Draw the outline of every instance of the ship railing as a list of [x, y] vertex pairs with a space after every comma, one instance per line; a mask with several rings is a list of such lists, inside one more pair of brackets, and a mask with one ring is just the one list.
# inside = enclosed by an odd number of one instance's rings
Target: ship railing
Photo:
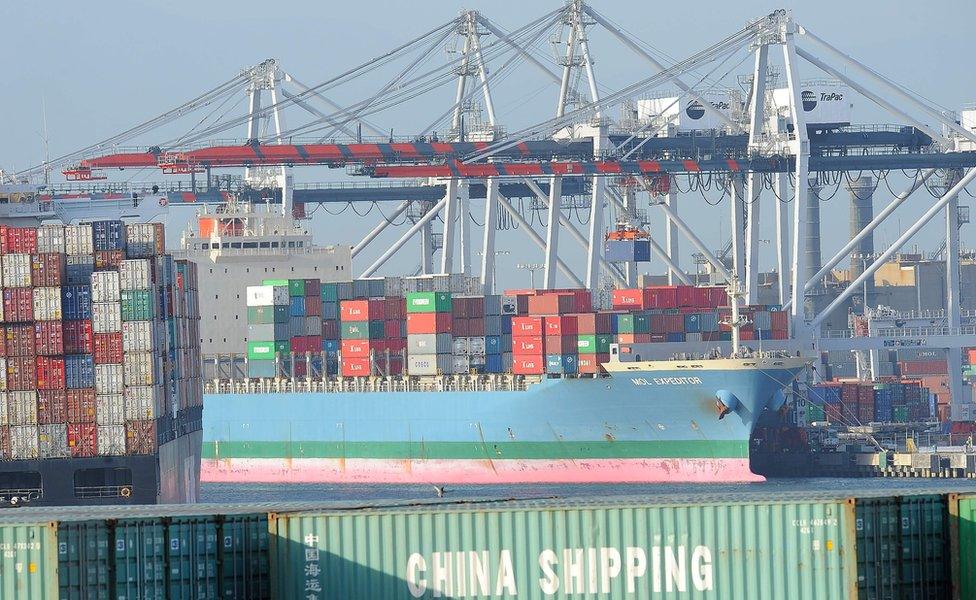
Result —
[[522, 378], [508, 375], [486, 376], [470, 376], [460, 375], [424, 378], [398, 377], [371, 377], [311, 379], [265, 378], [254, 379], [218, 380], [207, 380], [204, 384], [204, 392], [208, 394], [266, 394], [299, 393], [411, 392], [488, 391], [525, 391], [532, 382]]
[[75, 495], [79, 498], [97, 498], [120, 497], [123, 495], [123, 489], [131, 489], [131, 485], [113, 485], [109, 486], [75, 486]]
[[[874, 331], [871, 337], [890, 338], [916, 338], [938, 336], [976, 335], [976, 324], [959, 327], [927, 327], [905, 328], [880, 328]], [[829, 330], [823, 333], [823, 337], [837, 339], [848, 339], [867, 336], [855, 336], [853, 330]]]

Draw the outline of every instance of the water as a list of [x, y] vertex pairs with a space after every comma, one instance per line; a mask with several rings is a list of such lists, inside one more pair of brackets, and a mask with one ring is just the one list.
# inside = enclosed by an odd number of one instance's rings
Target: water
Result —
[[[736, 494], [741, 493], [758, 494], [771, 500], [787, 494], [829, 494], [841, 496], [856, 496], [865, 494], [948, 493], [952, 492], [976, 494], [976, 480], [863, 478], [859, 479], [827, 478], [802, 478], [798, 479], [773, 479], [759, 483], [719, 484], [677, 483], [667, 484], [516, 485], [449, 485], [444, 488], [444, 500], [563, 498], [568, 499], [618, 497], [627, 496], [652, 498], [662, 495]], [[437, 489], [428, 485], [389, 485], [367, 484], [360, 485], [300, 484], [240, 484], [206, 483], [201, 486], [201, 503], [284, 502], [329, 502], [340, 501], [429, 500], [437, 498]]]

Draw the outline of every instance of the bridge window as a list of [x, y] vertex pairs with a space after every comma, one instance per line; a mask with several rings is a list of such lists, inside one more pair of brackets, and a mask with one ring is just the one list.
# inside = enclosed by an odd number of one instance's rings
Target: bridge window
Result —
[[42, 489], [41, 476], [39, 472], [31, 471], [14, 471], [0, 473], [0, 495], [15, 494], [22, 496], [39, 497], [42, 493]]

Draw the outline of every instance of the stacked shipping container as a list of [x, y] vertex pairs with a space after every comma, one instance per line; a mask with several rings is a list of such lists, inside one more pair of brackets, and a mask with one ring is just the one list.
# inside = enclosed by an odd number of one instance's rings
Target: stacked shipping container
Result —
[[929, 390], [918, 382], [889, 382], [877, 383], [855, 382], [828, 382], [808, 388], [807, 422], [827, 422], [854, 425], [875, 422], [909, 422], [928, 421], [933, 415], [930, 410], [929, 399]]
[[438, 375], [454, 373], [453, 308], [453, 297], [451, 292], [408, 292], [405, 299], [407, 344], [407, 374], [412, 375]]
[[195, 266], [182, 260], [175, 262], [164, 253], [162, 224], [125, 224], [116, 220], [77, 225], [45, 225], [38, 228], [0, 227], [0, 263], [2, 267], [3, 302], [0, 308], [0, 364], [0, 455], [5, 459], [40, 459], [154, 453], [158, 445], [177, 435], [178, 426], [199, 429], [202, 400]]

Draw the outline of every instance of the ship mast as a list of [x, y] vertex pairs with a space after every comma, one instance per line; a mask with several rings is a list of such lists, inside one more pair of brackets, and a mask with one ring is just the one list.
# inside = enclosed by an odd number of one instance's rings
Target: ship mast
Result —
[[740, 328], [749, 322], [744, 318], [740, 318], [739, 307], [740, 298], [744, 295], [737, 273], [733, 273], [732, 277], [729, 281], [727, 287], [727, 293], [730, 299], [731, 313], [731, 319], [729, 324], [731, 328], [732, 338], [732, 357], [739, 357], [740, 349]]

